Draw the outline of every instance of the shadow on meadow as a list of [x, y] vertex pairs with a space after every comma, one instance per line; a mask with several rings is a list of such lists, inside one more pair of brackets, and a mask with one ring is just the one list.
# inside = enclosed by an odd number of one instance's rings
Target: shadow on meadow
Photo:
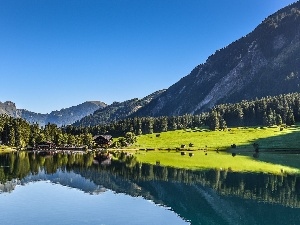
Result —
[[247, 151], [239, 150], [244, 148], [247, 146], [240, 146], [235, 151], [231, 151], [241, 155], [250, 156], [255, 158], [256, 160], [270, 163], [274, 164], [278, 164], [295, 168], [300, 169], [300, 127], [292, 128], [290, 133], [286, 133], [281, 135], [265, 138], [260, 138], [253, 141], [253, 145], [254, 143], [258, 144], [258, 150], [256, 153], [254, 145], [252, 149], [247, 148]]

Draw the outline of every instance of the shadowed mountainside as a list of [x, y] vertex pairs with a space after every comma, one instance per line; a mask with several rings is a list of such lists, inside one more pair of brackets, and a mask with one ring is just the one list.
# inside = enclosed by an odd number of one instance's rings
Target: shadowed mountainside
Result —
[[108, 106], [95, 111], [94, 113], [88, 116], [83, 118], [79, 121], [77, 121], [72, 125], [77, 126], [94, 126], [100, 124], [107, 124], [111, 122], [120, 120], [125, 118], [131, 115], [139, 109], [145, 107], [150, 102], [154, 99], [158, 98], [165, 90], [159, 90], [141, 99], [136, 98], [122, 102], [115, 102]]

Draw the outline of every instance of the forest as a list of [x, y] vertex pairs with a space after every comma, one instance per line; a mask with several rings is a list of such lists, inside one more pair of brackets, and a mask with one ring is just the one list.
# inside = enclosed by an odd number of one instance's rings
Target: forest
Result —
[[49, 123], [43, 127], [39, 127], [38, 124], [30, 124], [24, 120], [19, 118], [13, 118], [6, 115], [0, 115], [0, 143], [6, 145], [20, 149], [32, 146], [43, 141], [50, 141], [59, 146], [67, 144], [80, 146], [85, 145], [89, 147], [93, 147], [93, 136], [99, 134], [109, 134], [115, 137], [120, 137], [125, 136], [127, 132], [137, 135], [156, 133], [191, 128], [201, 127], [205, 126], [212, 130], [223, 130], [229, 127], [244, 126], [264, 126], [281, 125], [290, 126], [300, 121], [300, 93], [291, 93], [272, 97], [268, 96], [263, 98], [231, 104], [221, 104], [213, 107], [210, 111], [195, 115], [186, 114], [186, 115], [166, 117], [167, 116], [155, 117], [140, 117], [128, 118], [111, 123], [87, 127], [70, 125], [59, 127], [57, 125]]
[[272, 97], [268, 96], [263, 98], [249, 101], [245, 100], [239, 103], [231, 104], [221, 104], [213, 107], [210, 111], [195, 115], [188, 114], [180, 116], [173, 116], [169, 117], [165, 116], [157, 117], [140, 117], [128, 118], [104, 125], [100, 125], [88, 127], [83, 127], [67, 126], [62, 128], [68, 133], [75, 135], [78, 135], [87, 132], [92, 134], [105, 133], [109, 133], [114, 136], [122, 136], [127, 132], [131, 132], [136, 135], [156, 133], [191, 128], [207, 126], [210, 130], [226, 129], [227, 127], [246, 126], [261, 126], [284, 125], [290, 126], [300, 121], [300, 93], [291, 93]]
[[74, 135], [67, 133], [61, 128], [54, 124], [49, 123], [43, 127], [41, 127], [37, 124], [30, 124], [26, 121], [20, 118], [13, 118], [6, 115], [0, 115], [0, 143], [8, 146], [15, 147], [19, 149], [23, 149], [29, 146], [33, 147], [37, 144], [44, 141], [48, 141], [53, 142], [56, 146], [69, 145], [73, 145], [80, 146], [85, 145], [90, 147], [93, 142], [93, 138], [92, 134], [88, 133], [83, 133], [78, 135]]

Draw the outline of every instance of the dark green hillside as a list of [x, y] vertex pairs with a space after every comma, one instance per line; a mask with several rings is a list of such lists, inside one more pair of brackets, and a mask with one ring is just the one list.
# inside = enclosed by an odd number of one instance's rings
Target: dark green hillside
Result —
[[122, 136], [126, 134], [126, 132], [132, 132], [138, 135], [155, 133], [185, 129], [200, 129], [204, 126], [212, 130], [226, 130], [227, 127], [246, 126], [269, 126], [276, 125], [289, 126], [300, 122], [300, 93], [291, 93], [288, 94], [270, 97], [270, 96], [249, 101], [245, 100], [241, 102], [233, 104], [223, 104], [217, 105], [208, 112], [197, 114], [186, 114], [182, 116], [178, 116], [142, 117], [129, 117], [125, 119], [114, 121], [108, 124], [100, 124], [88, 127], [80, 126], [68, 126], [65, 128], [69, 134], [81, 134], [87, 131], [93, 134], [108, 133], [114, 136]]
[[151, 100], [156, 98], [161, 95], [164, 91], [165, 90], [161, 90], [153, 93], [141, 99], [136, 98], [122, 102], [115, 102], [108, 106], [104, 108], [98, 110], [93, 113], [94, 114], [89, 115], [78, 121], [73, 124], [75, 126], [94, 126], [100, 124], [107, 124], [116, 121], [121, 120], [129, 116], [140, 108], [141, 108], [148, 104]]
[[98, 101], [88, 101], [83, 103], [76, 106], [73, 106], [69, 108], [58, 110], [60, 111], [53, 111], [49, 114], [47, 118], [46, 123], [53, 123], [59, 125], [57, 126], [72, 124], [73, 122], [93, 113], [95, 111], [99, 109], [105, 108], [107, 106], [105, 103]]

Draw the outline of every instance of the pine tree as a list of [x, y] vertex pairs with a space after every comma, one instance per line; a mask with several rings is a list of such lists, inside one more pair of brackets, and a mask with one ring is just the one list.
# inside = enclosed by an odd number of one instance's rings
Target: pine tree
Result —
[[15, 138], [15, 131], [14, 127], [10, 126], [10, 129], [8, 131], [8, 142], [10, 146], [15, 147], [16, 142], [14, 141], [16, 141]]
[[220, 125], [219, 117], [218, 112], [214, 111], [212, 111], [209, 115], [208, 120], [208, 124], [207, 124], [211, 130], [215, 130], [219, 129]]
[[295, 123], [294, 115], [292, 110], [290, 108], [287, 113], [286, 124], [289, 125], [294, 125]]
[[276, 114], [276, 123], [277, 125], [281, 125], [282, 123], [282, 119], [280, 114]]

